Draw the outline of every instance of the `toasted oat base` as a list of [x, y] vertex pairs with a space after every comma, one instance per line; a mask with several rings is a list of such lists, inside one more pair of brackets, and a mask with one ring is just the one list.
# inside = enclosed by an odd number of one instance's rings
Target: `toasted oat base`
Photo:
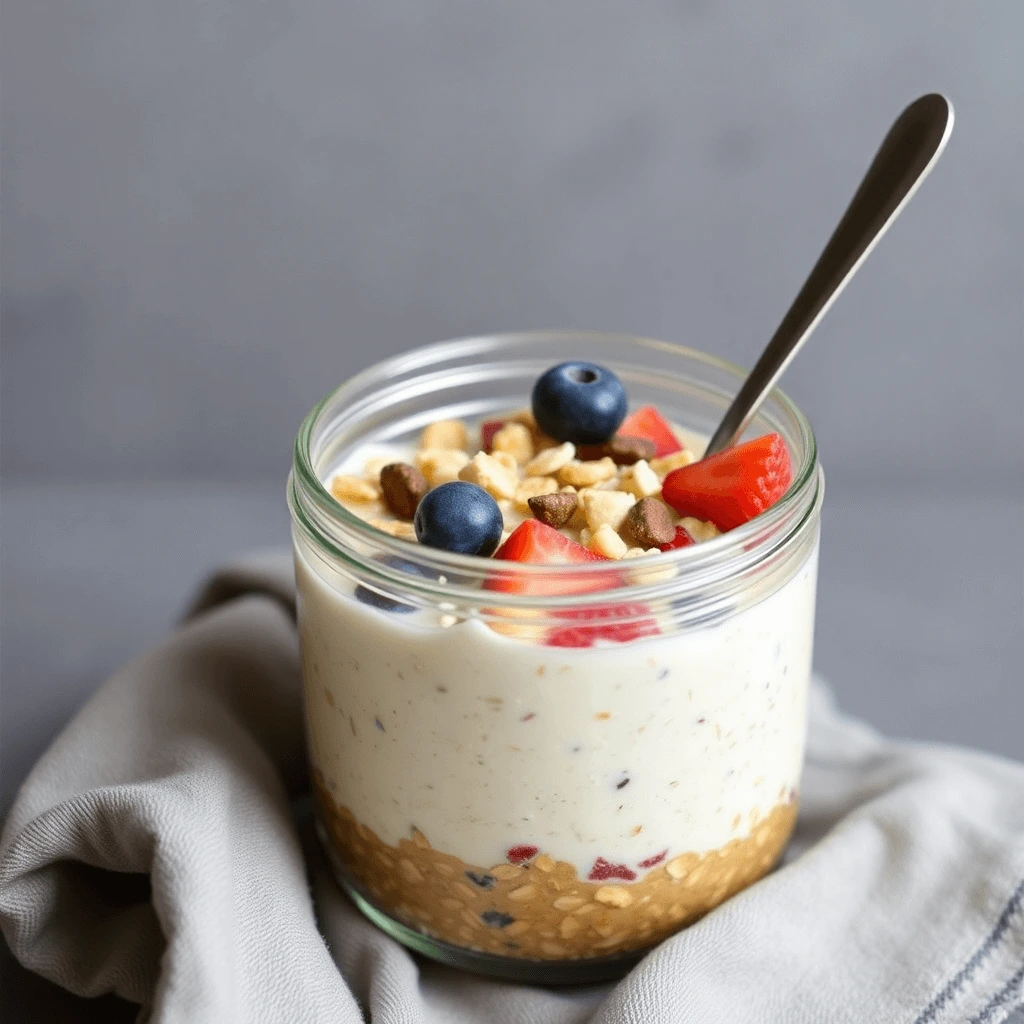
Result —
[[505, 862], [486, 869], [435, 849], [418, 829], [395, 847], [382, 842], [373, 831], [356, 821], [349, 810], [336, 804], [319, 777], [314, 775], [314, 794], [336, 856], [381, 909], [408, 926], [453, 945], [502, 956], [536, 959], [563, 959], [612, 955], [651, 946], [703, 915], [768, 872], [779, 857], [794, 827], [798, 809], [795, 798], [778, 803], [746, 836], [705, 854], [686, 853], [653, 868], [635, 882], [609, 884], [578, 879], [575, 867], [540, 853], [521, 866]]

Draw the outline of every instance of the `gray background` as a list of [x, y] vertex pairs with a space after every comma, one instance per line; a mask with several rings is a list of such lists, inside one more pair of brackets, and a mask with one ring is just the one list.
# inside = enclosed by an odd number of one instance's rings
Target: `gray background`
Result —
[[[802, 280], [894, 114], [915, 95], [938, 88], [955, 100], [958, 126], [942, 163], [787, 376], [786, 388], [814, 420], [828, 474], [816, 659], [846, 706], [887, 731], [1024, 756], [1024, 599], [1024, 307], [1024, 77], [1022, 4], [913, 0], [643, 3], [337, 2], [6, 0], [0, 41], [3, 75], [2, 650], [2, 808], [45, 743], [104, 676], [165, 632], [200, 574], [241, 548], [286, 541], [283, 485], [293, 433], [309, 405], [353, 370], [422, 342], [475, 332], [559, 326], [622, 330], [681, 341], [749, 365]], [[20, 980], [24, 1008], [77, 1012], [50, 988]]]

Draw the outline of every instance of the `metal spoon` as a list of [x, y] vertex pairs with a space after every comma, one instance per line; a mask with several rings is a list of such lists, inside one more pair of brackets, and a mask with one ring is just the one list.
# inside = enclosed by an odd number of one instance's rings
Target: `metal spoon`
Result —
[[752, 371], [748, 376], [709, 443], [705, 455], [714, 454], [736, 443], [775, 384], [822, 318], [933, 167], [948, 141], [955, 120], [951, 103], [940, 94], [929, 94], [918, 99], [905, 109], [891, 127], [847, 209], [807, 279]]

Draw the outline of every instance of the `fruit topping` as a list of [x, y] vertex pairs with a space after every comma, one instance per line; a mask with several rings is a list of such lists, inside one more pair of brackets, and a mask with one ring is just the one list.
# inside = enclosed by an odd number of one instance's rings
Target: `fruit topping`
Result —
[[681, 515], [710, 521], [723, 532], [739, 526], [763, 512], [781, 498], [788, 488], [792, 479], [790, 457], [784, 440], [778, 433], [771, 433], [728, 449], [668, 473], [663, 485], [663, 498]]
[[627, 881], [632, 881], [636, 879], [636, 873], [626, 865], [611, 863], [601, 856], [596, 859], [587, 879], [593, 881], [602, 881], [612, 879], [619, 879]]
[[532, 858], [539, 852], [539, 848], [535, 845], [524, 844], [511, 847], [507, 852], [506, 856], [509, 862], [519, 865], [524, 863]]
[[655, 497], [644, 497], [630, 508], [621, 524], [619, 531], [622, 538], [629, 546], [647, 549], [669, 543], [674, 539], [675, 531], [674, 518], [665, 504]]
[[516, 528], [501, 547], [494, 554], [495, 559], [547, 565], [579, 564], [604, 560], [552, 527], [535, 519], [525, 521]]
[[559, 441], [585, 445], [601, 444], [613, 436], [626, 414], [627, 400], [625, 391], [617, 376], [606, 368], [588, 362], [566, 362], [549, 369], [536, 382], [532, 395], [532, 408], [537, 424], [544, 433]]
[[656, 620], [648, 615], [649, 609], [646, 605], [634, 603], [624, 603], [614, 605], [569, 609], [553, 613], [556, 618], [569, 620], [574, 624], [552, 628], [543, 642], [549, 647], [583, 648], [590, 647], [600, 640], [624, 643], [643, 637], [658, 635], [659, 630]]
[[457, 553], [487, 556], [494, 552], [500, 541], [503, 528], [502, 513], [493, 497], [477, 484], [463, 481], [453, 481], [430, 490], [420, 501], [415, 514], [414, 525], [418, 540], [425, 545]]
[[[521, 523], [495, 553], [494, 560], [546, 565], [570, 565], [609, 561], [602, 556], [589, 550], [553, 528], [534, 518]], [[520, 593], [540, 596], [594, 592], [612, 588], [620, 582], [618, 572], [612, 571], [573, 576], [570, 572], [559, 574], [558, 579], [511, 578], [497, 574], [489, 578], [484, 585], [486, 589], [510, 593]]]
[[380, 485], [386, 505], [393, 514], [402, 519], [411, 520], [420, 501], [429, 488], [426, 479], [420, 471], [410, 464], [398, 462], [385, 465], [380, 472]]
[[660, 550], [663, 552], [694, 545], [695, 541], [688, 531], [682, 526], [677, 525], [674, 529], [674, 537], [667, 543], [660, 545]]
[[[414, 606], [395, 600], [364, 585], [360, 584], [355, 588], [355, 596], [360, 602], [384, 611], [399, 613], [408, 613], [414, 611]], [[425, 567], [403, 558], [391, 555], [381, 556], [380, 561], [402, 572], [436, 580], [436, 573]]]
[[681, 450], [682, 446], [671, 427], [654, 406], [644, 406], [637, 409], [624, 419], [619, 427], [618, 434], [623, 437], [632, 437], [645, 439], [654, 444], [655, 448], [654, 456], [659, 458]]
[[538, 495], [528, 499], [528, 505], [535, 518], [545, 524], [556, 529], [565, 525], [573, 515], [578, 505], [578, 499], [576, 493], [568, 491]]
[[481, 446], [484, 451], [490, 452], [494, 436], [504, 427], [506, 421], [498, 420], [482, 422], [480, 430], [481, 434]]
[[647, 869], [653, 868], [663, 861], [667, 855], [668, 849], [666, 848], [658, 853], [647, 858], [639, 862], [638, 865], [640, 868]]

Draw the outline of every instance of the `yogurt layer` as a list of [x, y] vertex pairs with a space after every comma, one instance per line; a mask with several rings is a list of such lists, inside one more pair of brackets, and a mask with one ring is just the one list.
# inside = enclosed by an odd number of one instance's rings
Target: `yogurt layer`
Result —
[[568, 650], [521, 642], [470, 618], [445, 627], [437, 616], [392, 614], [356, 601], [353, 581], [327, 565], [299, 540], [296, 562], [302, 659], [311, 758], [331, 799], [391, 847], [419, 831], [434, 848], [474, 866], [501, 863], [513, 847], [534, 847], [574, 867], [580, 879], [592, 878], [600, 858], [640, 878], [652, 860], [713, 850], [749, 835], [756, 823], [796, 796], [803, 756], [813, 631], [817, 546], [792, 577], [770, 595], [716, 624], [620, 644]]

